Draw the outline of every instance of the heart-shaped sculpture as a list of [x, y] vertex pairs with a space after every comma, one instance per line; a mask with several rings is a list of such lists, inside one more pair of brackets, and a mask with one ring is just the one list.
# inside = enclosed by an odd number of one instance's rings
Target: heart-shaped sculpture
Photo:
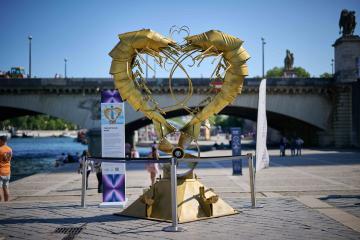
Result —
[[[242, 47], [243, 41], [235, 37], [217, 30], [211, 30], [201, 34], [185, 37], [185, 44], [181, 45], [176, 43], [175, 41], [149, 29], [125, 33], [119, 35], [120, 42], [115, 47], [109, 54], [113, 59], [111, 66], [110, 73], [114, 76], [115, 85], [123, 99], [127, 101], [135, 110], [143, 112], [145, 116], [152, 120], [159, 140], [159, 149], [178, 158], [186, 157], [196, 157], [183, 152], [192, 142], [197, 142], [200, 130], [201, 123], [220, 111], [233, 102], [242, 89], [244, 77], [248, 75], [248, 70], [246, 62], [250, 57], [246, 50]], [[155, 58], [160, 65], [165, 65], [165, 61], [173, 61], [173, 66], [170, 72], [169, 81], [170, 91], [174, 99], [171, 86], [172, 75], [177, 68], [183, 69], [187, 76], [189, 83], [189, 88], [188, 95], [174, 106], [169, 107], [165, 110], [159, 107], [152, 97], [151, 92], [147, 87], [141, 73], [140, 61], [145, 62], [140, 54], [147, 54]], [[194, 64], [198, 61], [200, 62], [207, 57], [219, 57], [220, 61], [214, 72], [221, 78], [219, 74], [220, 68], [224, 69], [223, 83], [220, 91], [207, 102], [207, 105], [195, 112], [186, 106], [187, 101], [191, 98], [192, 93], [191, 80], [181, 64], [185, 58], [193, 55], [199, 53], [196, 57], [192, 57]], [[164, 114], [168, 111], [177, 109], [183, 108], [193, 115], [192, 119], [181, 128], [177, 129], [165, 120]], [[175, 146], [167, 140], [167, 135], [177, 131], [180, 132], [180, 137], [178, 142]], [[190, 171], [194, 170], [194, 165]]]

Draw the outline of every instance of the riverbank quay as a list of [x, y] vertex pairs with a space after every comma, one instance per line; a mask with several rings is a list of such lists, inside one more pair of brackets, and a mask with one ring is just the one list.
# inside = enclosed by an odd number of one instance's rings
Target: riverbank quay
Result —
[[[303, 156], [280, 157], [277, 150], [270, 150], [271, 160], [270, 168], [258, 172], [256, 176], [257, 204], [263, 208], [250, 209], [250, 191], [247, 164], [243, 163], [243, 176], [232, 176], [231, 162], [226, 161], [201, 163], [195, 171], [201, 182], [211, 188], [240, 213], [235, 215], [182, 224], [186, 231], [178, 233], [170, 233], [161, 231], [170, 223], [116, 216], [112, 214], [121, 211], [120, 209], [98, 207], [102, 195], [97, 193], [96, 174], [90, 173], [89, 184], [90, 188], [87, 192], [86, 208], [80, 208], [81, 175], [76, 172], [78, 164], [69, 164], [50, 172], [33, 175], [11, 183], [10, 189], [12, 196], [11, 202], [0, 204], [0, 236], [6, 239], [205, 239], [227, 239], [235, 237], [240, 239], [360, 239], [360, 153], [355, 151], [309, 150], [304, 149]], [[127, 164], [127, 195], [130, 203], [136, 199], [150, 183], [150, 179], [143, 165]], [[228, 150], [203, 152], [201, 156], [227, 156], [232, 153]], [[74, 234], [69, 234], [71, 229]]]

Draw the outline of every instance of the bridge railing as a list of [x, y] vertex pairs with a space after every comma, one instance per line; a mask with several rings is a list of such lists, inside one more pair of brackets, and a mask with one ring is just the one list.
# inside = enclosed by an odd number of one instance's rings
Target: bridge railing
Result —
[[[0, 79], [0, 87], [5, 88], [13, 88], [22, 87], [33, 88], [56, 87], [114, 87], [114, 82], [112, 78], [41, 78], [26, 78], [24, 79]], [[333, 78], [267, 78], [267, 86], [327, 86], [333, 83]], [[155, 79], [148, 79], [148, 87], [164, 87], [168, 86], [168, 78], [157, 78]], [[208, 86], [210, 81], [209, 78], [193, 78], [192, 80], [193, 86]], [[244, 86], [253, 87], [257, 87], [260, 82], [260, 78], [246, 78], [244, 82]], [[172, 84], [175, 87], [182, 87], [188, 85], [187, 79], [183, 78], [174, 78]]]

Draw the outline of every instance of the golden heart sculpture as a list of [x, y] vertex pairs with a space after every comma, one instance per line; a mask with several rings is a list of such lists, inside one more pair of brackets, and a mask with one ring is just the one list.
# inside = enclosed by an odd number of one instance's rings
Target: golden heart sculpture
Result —
[[[115, 86], [120, 93], [121, 97], [129, 103], [136, 111], [140, 111], [153, 122], [159, 141], [159, 150], [173, 155], [179, 158], [183, 157], [187, 158], [195, 156], [183, 152], [192, 142], [197, 142], [200, 130], [201, 123], [220, 111], [233, 102], [242, 89], [244, 79], [248, 74], [248, 69], [246, 63], [250, 56], [242, 46], [243, 41], [235, 37], [217, 30], [212, 30], [196, 35], [185, 37], [185, 43], [182, 45], [178, 44], [173, 40], [164, 36], [150, 29], [142, 29], [142, 30], [124, 33], [119, 35], [120, 42], [115, 47], [109, 54], [113, 58], [110, 71], [114, 78]], [[195, 64], [196, 61], [201, 62], [208, 57], [216, 57], [220, 59], [219, 63], [214, 71], [217, 77], [222, 80], [222, 87], [214, 96], [209, 99], [204, 107], [195, 111], [185, 106], [192, 94], [192, 85], [191, 80], [181, 63], [190, 55]], [[169, 77], [169, 87], [173, 98], [179, 102], [175, 105], [165, 108], [160, 108], [154, 99], [152, 98], [150, 89], [146, 86], [146, 81], [142, 76], [142, 70], [140, 66], [140, 62], [145, 62], [141, 54], [147, 54], [153, 57], [162, 67], [168, 61], [174, 62]], [[179, 101], [173, 94], [171, 85], [172, 75], [177, 67], [181, 69], [186, 73], [189, 86], [188, 94], [184, 99]], [[164, 116], [167, 111], [173, 110], [182, 108], [193, 115], [190, 121], [185, 124], [181, 129], [177, 129], [168, 122], [166, 120]], [[178, 143], [173, 146], [167, 138], [167, 135], [175, 132], [180, 132], [180, 137]], [[223, 69], [223, 77], [218, 73]], [[198, 53], [195, 57], [192, 56]]]

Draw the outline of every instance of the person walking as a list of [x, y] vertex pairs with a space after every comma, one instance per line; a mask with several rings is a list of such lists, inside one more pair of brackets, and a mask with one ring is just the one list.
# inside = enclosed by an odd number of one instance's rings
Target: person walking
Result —
[[291, 155], [291, 156], [295, 156], [296, 143], [296, 139], [294, 138], [293, 137], [290, 141]]
[[130, 155], [131, 159], [137, 158], [141, 157], [139, 155], [139, 153], [134, 146], [133, 148], [132, 146]]
[[2, 194], [0, 194], [0, 202], [1, 200], [1, 195], [5, 196], [4, 197], [4, 201], [9, 201], [10, 197], [9, 189], [9, 185], [11, 170], [12, 149], [6, 144], [7, 142], [7, 137], [5, 136], [0, 136], [0, 185], [2, 190]]
[[[155, 183], [156, 176], [159, 172], [159, 167], [158, 163], [147, 163], [146, 166], [146, 170], [150, 173], [151, 185], [154, 185]], [[154, 146], [152, 146], [152, 150], [149, 156], [151, 158], [155, 160], [158, 160], [159, 158], [159, 154], [157, 148]]]
[[98, 182], [98, 193], [102, 193], [102, 173], [101, 162], [94, 162], [94, 167], [96, 174], [96, 175]]
[[301, 156], [302, 154], [302, 149], [304, 142], [300, 137], [297, 137], [296, 142], [296, 151], [297, 149], [296, 155], [297, 155]]
[[[83, 173], [83, 164], [85, 164], [86, 160], [86, 158], [90, 156], [88, 151], [84, 150], [79, 160], [80, 166], [79, 165], [79, 169], [78, 173], [79, 171], [82, 175]], [[90, 162], [88, 161], [86, 172], [86, 189], [88, 189], [88, 180], [90, 173], [92, 169], [92, 164], [93, 166], [92, 162]]]
[[285, 156], [285, 144], [283, 136], [280, 140], [279, 146], [280, 152], [280, 156]]

